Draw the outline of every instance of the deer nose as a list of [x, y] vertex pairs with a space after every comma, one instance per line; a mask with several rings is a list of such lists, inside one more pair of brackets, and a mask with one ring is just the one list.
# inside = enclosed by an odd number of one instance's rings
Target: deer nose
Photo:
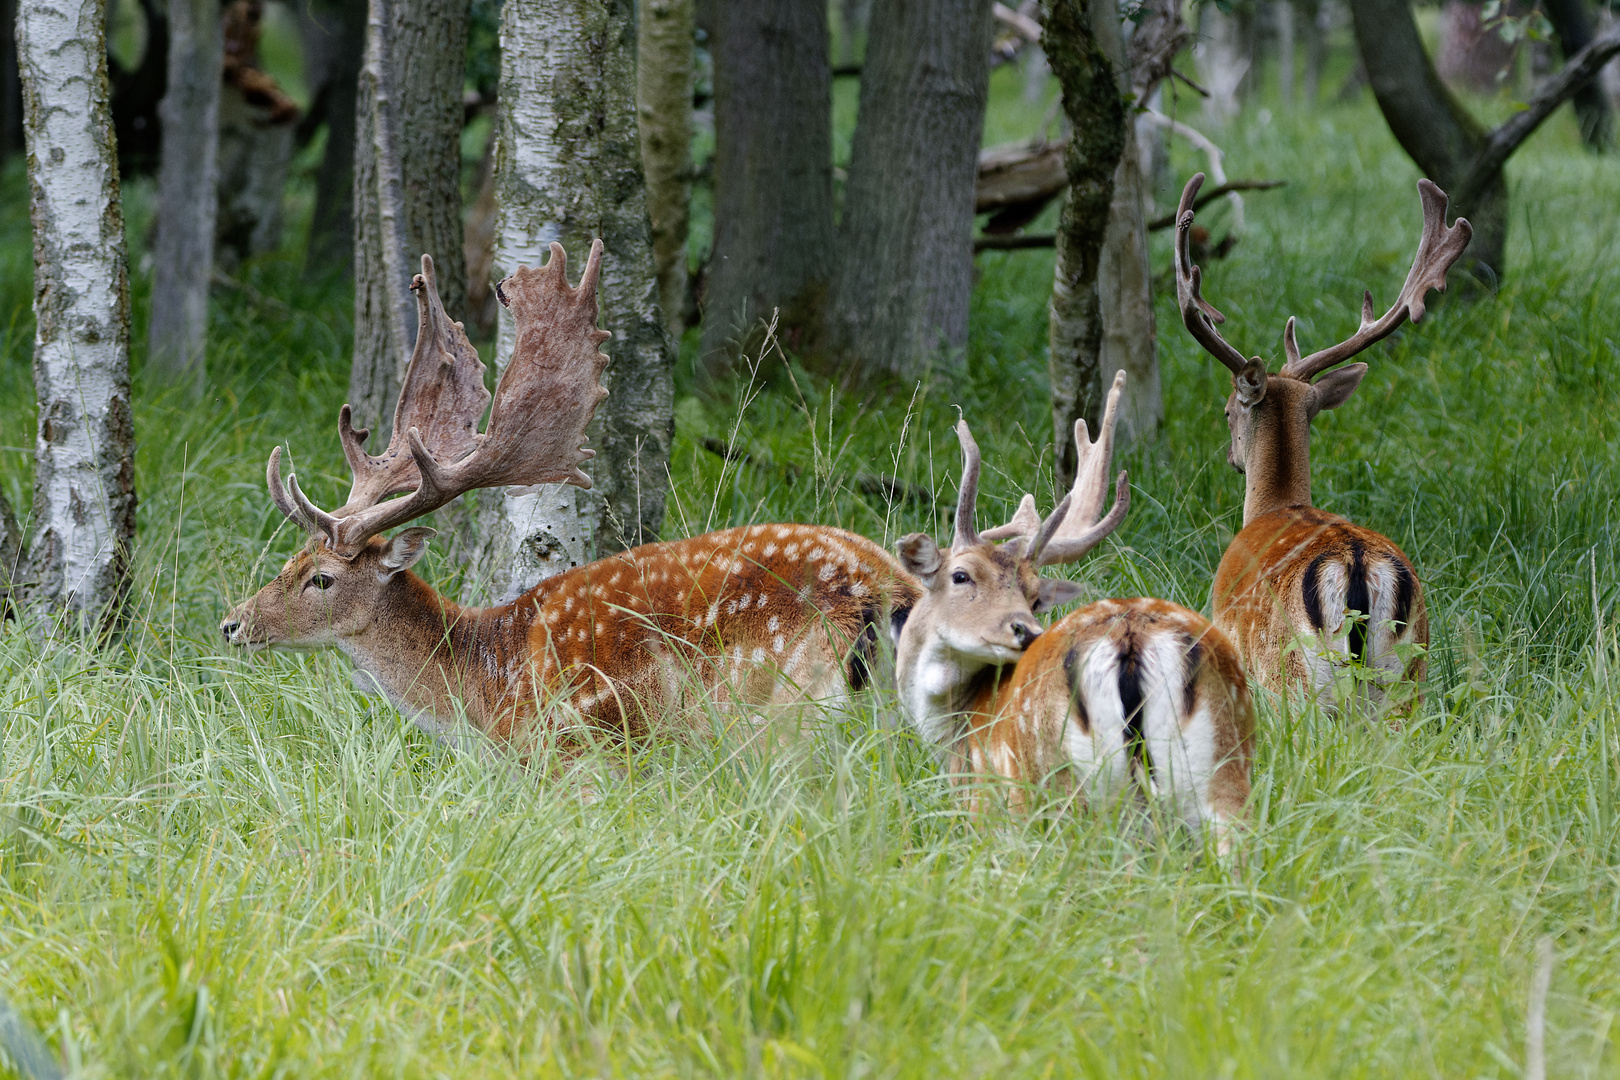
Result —
[[237, 620], [226, 620], [221, 623], [220, 630], [227, 641], [231, 641], [236, 633], [240, 629], [241, 623]]
[[1011, 632], [1020, 649], [1026, 649], [1042, 631], [1038, 627], [1034, 627], [1022, 621], [1016, 620], [1011, 625]]

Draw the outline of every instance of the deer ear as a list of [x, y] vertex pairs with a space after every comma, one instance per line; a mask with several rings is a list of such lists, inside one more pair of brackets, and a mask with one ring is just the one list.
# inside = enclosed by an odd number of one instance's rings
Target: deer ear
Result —
[[908, 572], [925, 581], [933, 576], [940, 568], [942, 560], [938, 546], [929, 535], [921, 533], [914, 533], [903, 536], [897, 545], [897, 551], [902, 565]]
[[428, 540], [437, 534], [434, 529], [421, 527], [403, 529], [386, 543], [377, 573], [379, 580], [384, 582], [415, 564], [427, 550]]
[[1233, 376], [1233, 384], [1239, 403], [1246, 407], [1252, 407], [1260, 402], [1265, 396], [1268, 377], [1264, 361], [1256, 357], [1250, 359], [1238, 373]]
[[1329, 372], [1319, 377], [1312, 385], [1316, 397], [1315, 410], [1335, 409], [1345, 403], [1358, 387], [1369, 368], [1365, 363], [1354, 363]]
[[1040, 578], [1037, 598], [1031, 609], [1037, 615], [1078, 599], [1083, 592], [1083, 588], [1079, 583], [1063, 579]]

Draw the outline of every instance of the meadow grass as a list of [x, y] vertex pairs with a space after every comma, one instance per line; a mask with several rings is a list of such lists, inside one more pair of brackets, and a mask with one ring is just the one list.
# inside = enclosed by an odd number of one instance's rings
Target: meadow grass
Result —
[[[1613, 1075], [1620, 987], [1620, 677], [1612, 500], [1618, 464], [1611, 382], [1620, 363], [1620, 172], [1581, 151], [1562, 117], [1509, 164], [1514, 212], [1507, 281], [1494, 298], [1436, 303], [1429, 320], [1376, 351], [1356, 399], [1315, 422], [1316, 500], [1391, 535], [1420, 567], [1433, 615], [1432, 681], [1418, 718], [1400, 733], [1263, 701], [1252, 833], [1231, 873], [1176, 838], [1147, 839], [1103, 815], [1056, 822], [968, 821], [883, 692], [766, 749], [732, 737], [593, 760], [596, 796], [442, 750], [352, 681], [337, 656], [223, 655], [215, 626], [224, 605], [257, 587], [296, 545], [262, 488], [268, 448], [290, 441], [317, 501], [337, 502], [344, 472], [332, 428], [346, 388], [349, 303], [343, 282], [306, 279], [293, 255], [250, 264], [213, 312], [213, 388], [203, 404], [137, 377], [140, 537], [130, 631], [102, 653], [8, 629], [0, 645], [0, 992], [80, 1076], [1342, 1076], [1518, 1076], [1524, 1065], [1526, 1005], [1538, 941], [1550, 937], [1555, 958], [1546, 1019], [1549, 1076]], [[868, 401], [798, 371], [770, 373], [759, 394], [696, 394], [684, 368], [668, 536], [758, 520], [829, 521], [889, 542], [908, 530], [945, 531], [958, 463], [952, 404], [962, 403], [986, 452], [982, 517], [1008, 511], [1027, 487], [1050, 497], [1044, 346], [1050, 255], [1024, 252], [981, 256], [966, 377]], [[1285, 316], [1297, 313], [1307, 349], [1353, 329], [1362, 286], [1386, 303], [1398, 289], [1417, 236], [1416, 172], [1365, 103], [1243, 121], [1224, 134], [1232, 176], [1284, 176], [1290, 186], [1249, 200], [1249, 234], [1205, 279], [1238, 347], [1274, 356]], [[1224, 374], [1184, 336], [1167, 299], [1158, 310], [1168, 420], [1161, 440], [1123, 455], [1136, 489], [1130, 518], [1105, 551], [1075, 572], [1099, 595], [1153, 594], [1203, 608], [1215, 563], [1241, 517], [1241, 479], [1224, 465]], [[25, 514], [32, 437], [28, 244], [21, 177], [13, 167], [0, 204], [0, 485]], [[894, 504], [860, 474], [891, 474], [921, 494]], [[736, 439], [751, 461], [726, 465], [703, 441]], [[435, 551], [426, 575], [453, 583], [459, 568]], [[1174, 186], [1198, 162], [1177, 151]]]

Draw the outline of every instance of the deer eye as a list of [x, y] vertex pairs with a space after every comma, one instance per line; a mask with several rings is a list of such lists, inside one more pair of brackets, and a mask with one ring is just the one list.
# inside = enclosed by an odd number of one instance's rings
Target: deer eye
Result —
[[956, 570], [952, 575], [951, 579], [953, 583], [960, 585], [968, 584], [971, 579], [969, 574], [965, 571], [961, 570]]
[[311, 586], [323, 591], [329, 589], [335, 584], [335, 580], [331, 575], [324, 573], [317, 573], [311, 577], [306, 587]]

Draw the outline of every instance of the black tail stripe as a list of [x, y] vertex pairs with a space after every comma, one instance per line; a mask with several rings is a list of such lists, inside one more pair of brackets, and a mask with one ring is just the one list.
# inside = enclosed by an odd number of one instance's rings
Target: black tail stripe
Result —
[[1307, 618], [1313, 629], [1319, 632], [1325, 628], [1320, 597], [1320, 570], [1328, 557], [1325, 553], [1317, 556], [1306, 568], [1302, 581], [1302, 597]]
[[1064, 655], [1063, 666], [1067, 679], [1070, 699], [1073, 705], [1082, 734], [1089, 736], [1092, 730], [1092, 724], [1082, 692], [1079, 669], [1079, 652], [1077, 648], [1072, 648]]
[[861, 628], [848, 659], [848, 679], [852, 690], [859, 691], [870, 685], [878, 647], [877, 630], [877, 611], [870, 606], [861, 612]]
[[1198, 678], [1203, 661], [1203, 645], [1194, 639], [1188, 641], [1185, 651], [1184, 670], [1185, 674], [1183, 691], [1184, 695], [1184, 716], [1190, 716], [1195, 712], [1197, 703]]
[[1351, 550], [1351, 561], [1347, 573], [1346, 609], [1360, 614], [1361, 618], [1351, 624], [1348, 643], [1351, 654], [1365, 664], [1368, 658], [1369, 625], [1371, 614], [1368, 584], [1363, 545], [1359, 539], [1352, 539], [1350, 544]]
[[1415, 581], [1412, 571], [1402, 559], [1391, 560], [1394, 567], [1396, 582], [1396, 593], [1393, 614], [1393, 619], [1399, 629], [1404, 630], [1408, 623], [1415, 596]]
[[1125, 727], [1124, 740], [1127, 755], [1137, 760], [1147, 777], [1152, 777], [1152, 767], [1145, 741], [1142, 712], [1143, 698], [1141, 681], [1141, 661], [1138, 644], [1133, 636], [1127, 636], [1121, 644], [1117, 681]]

